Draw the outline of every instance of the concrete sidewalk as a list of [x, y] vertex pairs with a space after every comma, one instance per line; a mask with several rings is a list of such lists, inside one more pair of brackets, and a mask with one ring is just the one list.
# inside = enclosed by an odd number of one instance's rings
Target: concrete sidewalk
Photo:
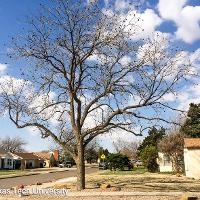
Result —
[[[112, 196], [160, 196], [158, 197], [165, 196], [175, 196], [173, 197], [179, 196], [183, 196], [181, 195], [186, 194], [183, 192], [126, 192], [122, 191], [116, 192], [105, 192], [107, 191], [96, 192], [90, 191], [92, 192], [83, 192], [85, 191], [79, 192], [73, 192], [69, 191], [67, 195], [67, 196], [72, 197], [84, 197], [89, 196], [87, 197], [92, 197], [105, 196], [103, 197]], [[187, 193], [188, 194], [193, 195], [200, 196], [200, 192], [198, 193]]]
[[0, 196], [0, 200], [36, 200], [40, 199], [45, 200], [52, 200], [56, 199], [63, 200], [67, 199], [70, 200], [103, 200], [107, 199], [112, 200], [146, 200], [144, 199], [153, 200], [176, 200], [180, 199], [183, 195], [188, 194], [186, 195], [200, 197], [200, 192], [196, 193], [173, 192], [83, 192], [71, 192], [69, 191], [66, 196], [51, 196], [32, 195], [28, 196], [20, 197], [16, 195], [2, 196]]

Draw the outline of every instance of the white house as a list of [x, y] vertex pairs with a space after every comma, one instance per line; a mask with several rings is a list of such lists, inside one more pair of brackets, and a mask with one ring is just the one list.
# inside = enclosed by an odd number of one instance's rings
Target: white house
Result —
[[161, 172], [172, 172], [173, 170], [172, 163], [169, 156], [163, 153], [159, 152], [158, 154], [158, 158], [159, 170]]
[[0, 150], [0, 169], [14, 169], [14, 159], [15, 159], [13, 155], [11, 154], [13, 153], [6, 152], [2, 150]]
[[184, 141], [184, 159], [185, 169], [186, 177], [192, 177], [190, 178], [200, 179], [200, 138], [185, 138]]

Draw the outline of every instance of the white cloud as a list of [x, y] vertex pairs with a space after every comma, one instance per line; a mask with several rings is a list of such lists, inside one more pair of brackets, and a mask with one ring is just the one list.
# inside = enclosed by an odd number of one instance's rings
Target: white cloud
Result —
[[104, 0], [105, 7], [106, 6], [108, 6], [109, 2], [109, 0]]
[[191, 61], [196, 68], [199, 68], [200, 66], [200, 48], [198, 49], [193, 53], [191, 53], [190, 58]]
[[174, 95], [176, 94], [170, 93], [168, 93], [164, 95], [162, 99], [164, 100], [162, 101], [168, 102], [172, 102], [176, 100], [178, 98]]
[[[130, 133], [120, 130], [115, 129], [115, 131], [113, 131], [113, 133], [102, 134], [102, 135], [97, 136], [97, 141], [99, 141], [103, 146], [109, 150], [109, 151], [114, 152], [115, 149], [114, 148], [113, 143], [118, 141], [119, 140], [125, 141], [129, 142], [134, 141], [138, 142], [142, 140], [143, 138], [142, 136], [140, 137], [133, 135], [135, 134]], [[136, 127], [135, 131], [136, 133], [140, 133], [139, 128], [140, 127]]]
[[87, 4], [95, 3], [97, 1], [95, 0], [87, 0]]
[[[127, 25], [127, 29], [132, 35], [132, 39], [136, 40], [140, 39], [144, 39], [150, 37], [155, 31], [158, 26], [162, 23], [162, 19], [156, 14], [154, 10], [150, 9], [146, 9], [143, 13], [138, 13], [134, 10], [130, 12], [129, 13], [127, 17], [127, 22], [126, 20]], [[132, 24], [138, 25], [135, 28], [130, 30], [130, 28], [132, 28]], [[131, 27], [129, 25], [127, 24], [131, 24]]]
[[1, 64], [0, 62], [0, 72], [1, 74], [4, 73], [7, 68], [7, 65], [5, 64]]
[[[161, 17], [152, 9], [147, 9], [142, 12], [138, 11], [133, 5], [132, 1], [128, 0], [115, 0], [113, 6], [108, 8], [107, 6], [101, 10], [103, 13], [108, 16], [113, 16], [117, 14], [117, 19], [116, 17], [117, 22], [117, 26], [121, 25], [121, 26], [125, 27], [125, 31], [126, 31], [131, 34], [130, 35], [131, 39], [136, 40], [147, 38], [155, 32], [156, 28], [160, 26], [163, 21]], [[108, 2], [106, 2], [106, 5], [108, 5]]]
[[158, 7], [158, 9], [161, 15], [164, 19], [171, 20], [178, 19], [179, 17], [179, 15], [184, 5], [186, 4], [187, 0], [159, 0]]
[[32, 86], [31, 82], [23, 80], [24, 79], [17, 79], [13, 77], [5, 75], [6, 76], [1, 76], [0, 79], [0, 92], [1, 94], [4, 90], [5, 91], [9, 94], [15, 95], [14, 94], [18, 92], [22, 89], [23, 86], [23, 92], [28, 99], [28, 95], [32, 88]]
[[[35, 89], [33, 85], [30, 81], [26, 81], [22, 79], [17, 79], [13, 77], [9, 76], [3, 76], [1, 77], [0, 78], [0, 94], [6, 92], [7, 92], [7, 94], [12, 96], [21, 95], [22, 102], [20, 103], [27, 103], [27, 109], [29, 110], [29, 115], [31, 114], [30, 113], [39, 112], [38, 118], [48, 119], [50, 123], [52, 126], [56, 126], [58, 124], [58, 120], [60, 116], [60, 112], [59, 114], [58, 111], [62, 110], [64, 106], [65, 105], [58, 105], [52, 106], [46, 109], [44, 109], [45, 107], [54, 102], [54, 99], [56, 95], [54, 92], [44, 93], [46, 92], [35, 93]], [[35, 132], [35, 128], [29, 128], [31, 133]]]
[[121, 58], [119, 62], [122, 66], [126, 66], [132, 63], [132, 61], [131, 57], [127, 56], [125, 56]]
[[98, 55], [94, 53], [95, 54], [91, 54], [93, 55], [89, 56], [87, 60], [92, 62], [97, 61], [98, 61]]
[[176, 36], [179, 39], [181, 39], [187, 43], [192, 43], [197, 40], [200, 39], [200, 23], [199, 25], [200, 17], [200, 6], [186, 6], [187, 0], [159, 0], [158, 7], [158, 9], [162, 18], [167, 20], [171, 20], [175, 23], [177, 27]]
[[[163, 56], [163, 60], [165, 55], [164, 56], [163, 51], [169, 47], [169, 43], [168, 39], [170, 36], [169, 34], [165, 33], [158, 32], [154, 32], [154, 33], [150, 35], [148, 40], [143, 45], [139, 47], [137, 54], [137, 58], [140, 60], [145, 60], [146, 64], [149, 62], [154, 55], [159, 61]], [[159, 52], [158, 50], [155, 55], [155, 46], [158, 46]]]
[[200, 103], [200, 92], [199, 94], [200, 89], [200, 85], [196, 85], [198, 86], [191, 86], [186, 89], [184, 90], [186, 91], [184, 91], [178, 95], [178, 109], [180, 109], [186, 111], [189, 109], [189, 104], [192, 103]]
[[[191, 102], [196, 103], [200, 103], [200, 92], [199, 94], [200, 88], [200, 82], [198, 78], [193, 77], [192, 80], [195, 85], [191, 84], [192, 85], [186, 85], [181, 89], [179, 91], [177, 95], [172, 94], [174, 93], [169, 93], [164, 96], [163, 97], [163, 101], [168, 102], [177, 102], [178, 104], [178, 108], [181, 109], [187, 110]], [[190, 61], [191, 65], [190, 69], [190, 73], [194, 74], [200, 72], [200, 48], [198, 49], [192, 53], [184, 51], [180, 52], [181, 58], [177, 64], [177, 71], [179, 67], [179, 66], [186, 63]], [[190, 78], [189, 75], [188, 78]]]
[[115, 3], [115, 10], [118, 11], [123, 11], [127, 9], [127, 8], [131, 8], [131, 2], [128, 0], [116, 0]]

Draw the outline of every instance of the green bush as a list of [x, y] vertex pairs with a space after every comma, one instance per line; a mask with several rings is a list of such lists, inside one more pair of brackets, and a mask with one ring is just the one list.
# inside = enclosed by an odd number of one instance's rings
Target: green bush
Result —
[[107, 161], [109, 165], [109, 169], [112, 171], [113, 169], [114, 171], [118, 169], [118, 170], [122, 170], [122, 171], [126, 169], [124, 168], [128, 168], [129, 171], [132, 167], [133, 168], [132, 164], [130, 162], [129, 158], [125, 155], [123, 155], [119, 153], [115, 154], [109, 154], [107, 158]]
[[140, 158], [141, 158], [144, 165], [148, 170], [150, 172], [154, 172], [158, 171], [158, 167], [159, 167], [157, 163], [157, 150], [155, 146], [151, 145], [147, 146], [140, 152]]

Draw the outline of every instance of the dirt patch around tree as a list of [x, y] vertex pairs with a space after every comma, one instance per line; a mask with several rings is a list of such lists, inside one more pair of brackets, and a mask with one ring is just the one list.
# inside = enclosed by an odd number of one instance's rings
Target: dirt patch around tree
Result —
[[111, 187], [106, 189], [106, 191], [112, 191], [113, 187], [120, 188], [122, 192], [123, 191], [140, 192], [195, 192], [199, 192], [200, 190], [200, 180], [196, 180], [188, 178], [184, 176], [180, 176], [169, 174], [150, 173], [146, 172], [142, 174], [136, 174], [132, 175], [126, 174], [118, 174], [113, 173], [112, 175], [107, 175], [108, 172], [101, 172], [101, 171], [94, 174], [89, 175], [88, 174], [86, 178], [87, 182], [86, 186], [86, 190], [91, 191], [95, 191], [102, 190], [101, 188], [97, 188], [99, 184], [100, 185], [105, 184], [109, 184], [112, 186]]

